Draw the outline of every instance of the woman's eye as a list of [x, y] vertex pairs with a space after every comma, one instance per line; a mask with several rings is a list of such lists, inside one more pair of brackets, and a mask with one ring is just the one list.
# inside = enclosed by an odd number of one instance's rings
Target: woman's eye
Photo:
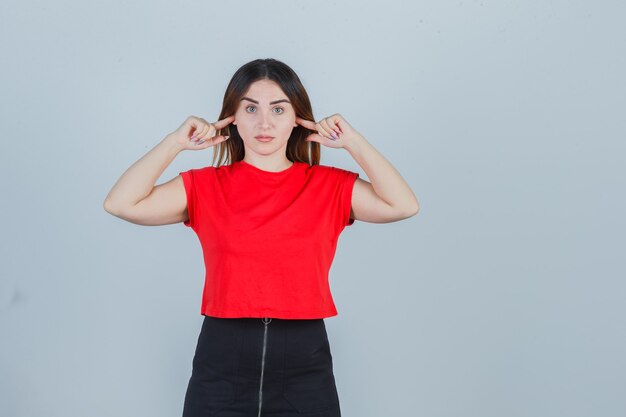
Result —
[[247, 106], [246, 109], [246, 111], [251, 112], [255, 112], [256, 110], [257, 109], [253, 106]]
[[277, 107], [273, 109], [277, 114], [282, 114], [284, 111], [284, 109], [280, 107]]

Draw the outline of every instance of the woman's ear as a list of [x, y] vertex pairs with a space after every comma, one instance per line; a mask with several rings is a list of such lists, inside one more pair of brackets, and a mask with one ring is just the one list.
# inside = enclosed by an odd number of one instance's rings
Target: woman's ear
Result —
[[234, 122], [230, 122], [234, 125], [237, 125], [236, 119], [234, 120], [232, 121]]

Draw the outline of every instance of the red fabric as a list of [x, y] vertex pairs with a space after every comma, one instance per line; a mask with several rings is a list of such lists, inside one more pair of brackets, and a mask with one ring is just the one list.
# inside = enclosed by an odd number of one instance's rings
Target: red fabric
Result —
[[329, 286], [328, 274], [335, 254], [338, 238], [344, 227], [355, 223], [350, 214], [353, 185], [360, 174], [334, 167], [297, 162], [282, 172], [267, 172], [241, 160], [230, 165], [218, 167], [206, 167], [180, 172], [186, 189], [189, 219], [183, 223], [195, 231], [202, 246], [206, 275], [202, 299], [201, 314], [226, 318], [249, 317], [270, 317], [290, 319], [324, 318], [338, 315]]

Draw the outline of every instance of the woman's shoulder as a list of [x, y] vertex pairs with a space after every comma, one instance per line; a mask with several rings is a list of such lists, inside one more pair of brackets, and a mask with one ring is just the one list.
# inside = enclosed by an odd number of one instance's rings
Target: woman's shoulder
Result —
[[196, 173], [201, 174], [212, 174], [217, 173], [217, 174], [229, 172], [234, 169], [236, 164], [225, 164], [217, 166], [209, 165], [196, 168], [193, 169]]
[[341, 174], [352, 173], [352, 172], [346, 169], [337, 166], [320, 164], [310, 166], [320, 172], [323, 172], [329, 175], [336, 174]]
[[336, 169], [339, 169], [336, 167], [331, 165], [327, 165], [323, 164], [319, 163], [321, 164], [311, 165], [311, 168], [316, 169], [322, 171], [328, 171]]
[[200, 167], [192, 168], [185, 171], [181, 171], [180, 175], [184, 177], [187, 176], [194, 179], [194, 181], [206, 181], [213, 177], [215, 177], [217, 172], [217, 168], [213, 166], [202, 166]]

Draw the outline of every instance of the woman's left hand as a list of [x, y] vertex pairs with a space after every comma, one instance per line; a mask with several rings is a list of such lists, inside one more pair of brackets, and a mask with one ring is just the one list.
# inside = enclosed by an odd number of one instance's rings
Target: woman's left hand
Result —
[[296, 123], [310, 130], [318, 132], [308, 136], [306, 140], [317, 142], [332, 148], [345, 148], [361, 135], [339, 114], [335, 114], [321, 120], [317, 123], [296, 117]]

